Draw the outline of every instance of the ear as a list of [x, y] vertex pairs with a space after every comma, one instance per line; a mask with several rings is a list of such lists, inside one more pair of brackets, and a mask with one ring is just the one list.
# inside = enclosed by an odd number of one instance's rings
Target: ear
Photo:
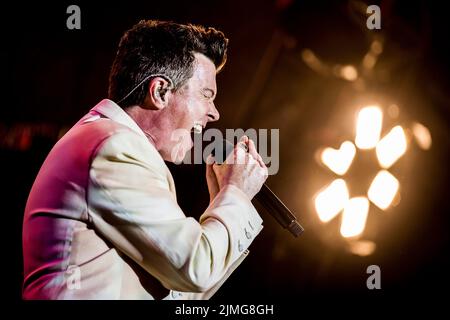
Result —
[[150, 108], [160, 110], [164, 108], [168, 105], [168, 102], [170, 94], [170, 83], [165, 79], [161, 77], [154, 77], [150, 82], [148, 86], [148, 90], [146, 100], [146, 106]]

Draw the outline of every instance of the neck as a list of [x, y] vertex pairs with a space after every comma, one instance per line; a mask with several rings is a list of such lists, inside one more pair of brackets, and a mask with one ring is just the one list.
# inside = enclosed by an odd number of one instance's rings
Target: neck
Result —
[[140, 128], [144, 133], [151, 144], [155, 146], [158, 150], [157, 140], [156, 138], [158, 129], [157, 120], [158, 116], [157, 115], [158, 112], [155, 110], [151, 110], [142, 108], [136, 105], [137, 106], [131, 106], [126, 108], [125, 111], [135, 122]]

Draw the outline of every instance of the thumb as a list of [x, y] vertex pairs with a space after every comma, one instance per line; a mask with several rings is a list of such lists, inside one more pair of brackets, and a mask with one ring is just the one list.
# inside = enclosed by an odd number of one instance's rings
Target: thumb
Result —
[[211, 156], [210, 155], [206, 161], [206, 176], [207, 184], [210, 196], [210, 201], [212, 201], [220, 190], [219, 187], [217, 179], [213, 168], [214, 163], [214, 157]]
[[211, 166], [215, 163], [215, 159], [214, 156], [212, 156], [211, 154], [207, 157], [206, 162], [207, 167], [210, 166]]

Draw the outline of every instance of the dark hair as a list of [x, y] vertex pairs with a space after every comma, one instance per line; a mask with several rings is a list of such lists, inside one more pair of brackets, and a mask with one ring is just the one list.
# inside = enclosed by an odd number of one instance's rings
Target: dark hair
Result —
[[[143, 80], [153, 74], [164, 75], [173, 82], [173, 90], [177, 90], [185, 84], [188, 79], [192, 77], [195, 58], [193, 53], [202, 53], [215, 64], [217, 71], [221, 70], [226, 61], [226, 54], [228, 42], [223, 33], [213, 28], [189, 24], [185, 25], [172, 22], [151, 20], [142, 20], [125, 33], [121, 38], [116, 56], [111, 69], [109, 80], [109, 99], [118, 102], [122, 100], [121, 107], [125, 107], [143, 103], [147, 93], [147, 85], [151, 79]], [[137, 87], [130, 96], [126, 97], [137, 85]], [[139, 85], [143, 81], [145, 82]]]

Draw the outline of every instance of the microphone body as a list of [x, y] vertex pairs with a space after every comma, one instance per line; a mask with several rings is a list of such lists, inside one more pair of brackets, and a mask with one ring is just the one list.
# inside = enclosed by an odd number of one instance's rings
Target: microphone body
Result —
[[[273, 216], [280, 225], [287, 230], [296, 237], [303, 233], [304, 229], [299, 223], [294, 215], [275, 194], [271, 191], [269, 187], [264, 183], [260, 191], [256, 194], [254, 198], [264, 207], [269, 214]], [[214, 157], [217, 150], [220, 155], [222, 155], [222, 159], [219, 160], [219, 164], [226, 159], [229, 154], [233, 151], [234, 147], [232, 143], [225, 139], [218, 146], [217, 144], [212, 153]]]
[[300, 225], [295, 216], [284, 204], [271, 190], [268, 186], [264, 183], [259, 192], [255, 195], [255, 199], [266, 209], [268, 213], [274, 217], [283, 228], [288, 229], [288, 231], [296, 237], [298, 237], [305, 229]]

